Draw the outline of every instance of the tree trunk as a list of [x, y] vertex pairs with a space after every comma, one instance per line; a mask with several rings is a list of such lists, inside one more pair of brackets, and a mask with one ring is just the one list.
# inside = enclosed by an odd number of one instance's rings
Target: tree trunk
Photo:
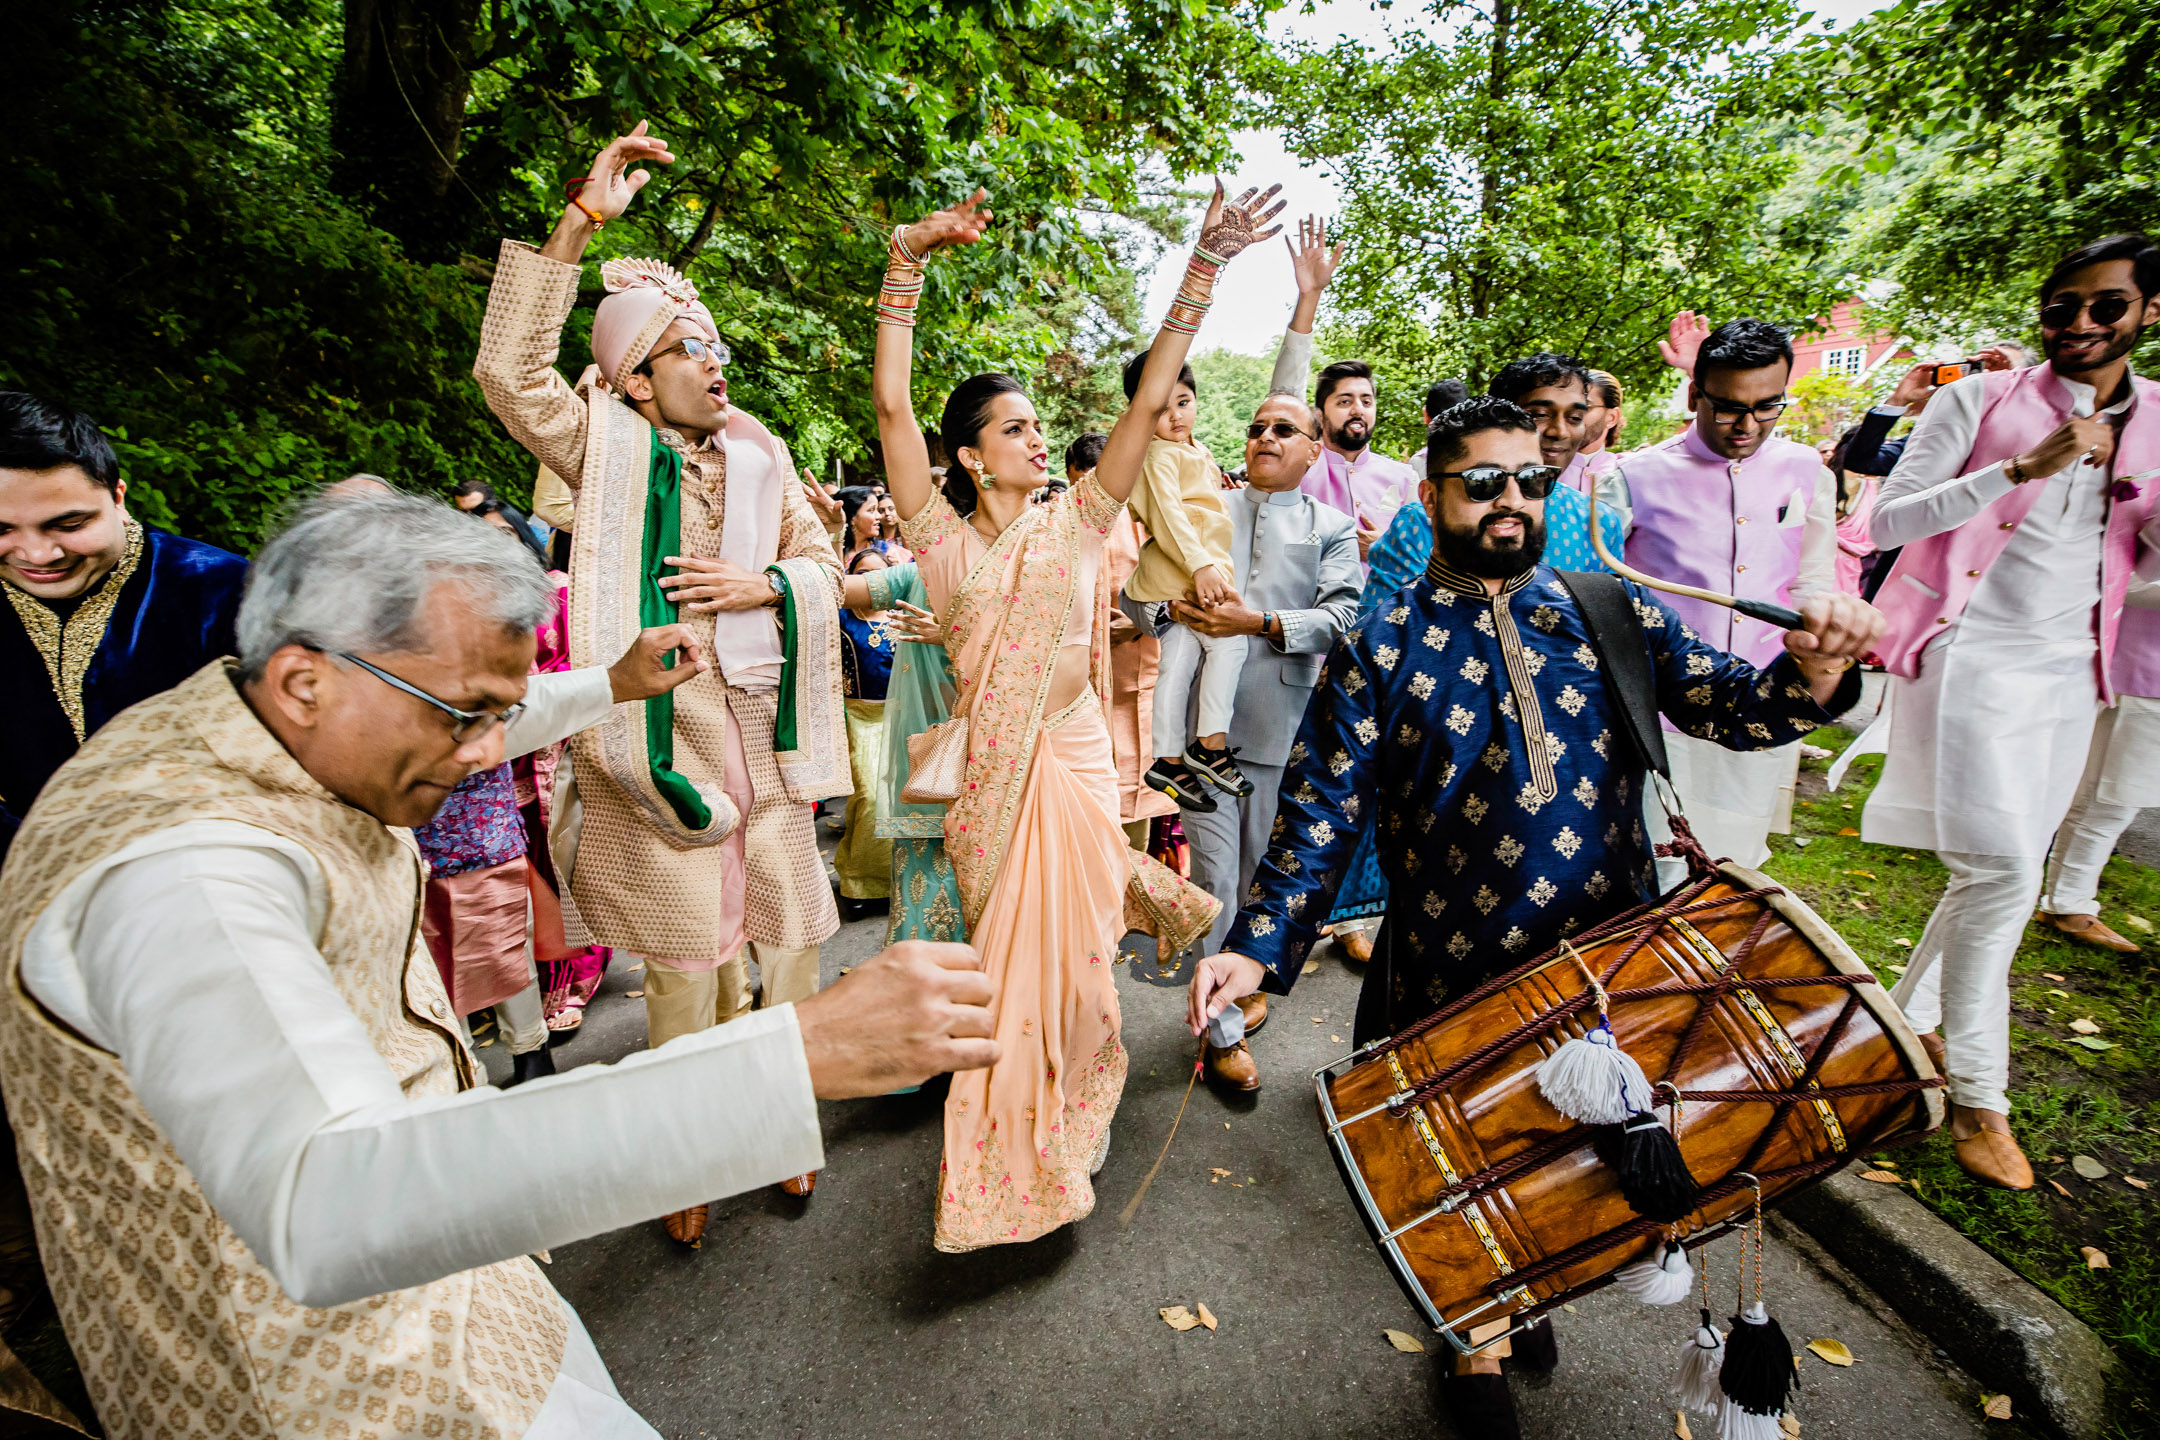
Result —
[[1510, 38], [1514, 11], [1512, 0], [1495, 0], [1492, 21], [1491, 56], [1486, 90], [1488, 106], [1483, 126], [1484, 157], [1479, 208], [1480, 224], [1476, 268], [1470, 278], [1471, 311], [1474, 318], [1482, 320], [1489, 316], [1492, 286], [1487, 256], [1500, 220], [1501, 198], [1497, 160], [1502, 140], [1495, 123], [1499, 105], [1506, 96]]
[[480, 203], [457, 173], [481, 0], [346, 0], [344, 54], [332, 134], [340, 159], [336, 174], [340, 190], [365, 204], [377, 224], [398, 237], [416, 259], [452, 259], [477, 220]]

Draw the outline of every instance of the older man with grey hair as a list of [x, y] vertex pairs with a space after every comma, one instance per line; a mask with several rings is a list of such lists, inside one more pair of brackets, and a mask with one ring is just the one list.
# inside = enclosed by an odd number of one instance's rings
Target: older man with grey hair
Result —
[[[1248, 482], [1231, 500], [1233, 582], [1241, 600], [1206, 611], [1174, 601], [1177, 619], [1206, 635], [1250, 636], [1227, 740], [1253, 784], [1253, 794], [1208, 812], [1186, 811], [1181, 819], [1192, 847], [1193, 880], [1219, 898], [1223, 907], [1204, 954], [1219, 950], [1244, 886], [1250, 883], [1274, 824], [1283, 771], [1326, 655], [1355, 616], [1363, 581], [1357, 532], [1351, 518], [1302, 492], [1301, 484], [1319, 451], [1319, 416], [1298, 394], [1278, 390], [1262, 400], [1249, 427], [1244, 459]], [[1259, 1074], [1245, 1041], [1229, 1046], [1208, 1045], [1204, 1056], [1211, 1081], [1240, 1092], [1258, 1089]], [[1241, 1001], [1249, 1031], [1265, 1021], [1266, 997], [1257, 994]]]
[[424, 870], [407, 827], [424, 822], [465, 774], [554, 739], [616, 702], [652, 699], [707, 663], [692, 652], [671, 669], [658, 658], [690, 637], [661, 626], [610, 672], [527, 678], [551, 587], [511, 538], [427, 500], [368, 495], [317, 501], [262, 552], [238, 623], [241, 653], [118, 715], [57, 773], [27, 817], [0, 881], [0, 953], [12, 982], [0, 998], [0, 1072], [48, 1276], [108, 1435], [373, 1433], [623, 1437], [655, 1434], [621, 1402], [582, 1327], [526, 1255], [821, 1165], [817, 1099], [874, 1094], [993, 1059], [987, 981], [965, 946], [895, 946], [825, 992], [624, 1060], [500, 1091], [485, 1086], [418, 935]]

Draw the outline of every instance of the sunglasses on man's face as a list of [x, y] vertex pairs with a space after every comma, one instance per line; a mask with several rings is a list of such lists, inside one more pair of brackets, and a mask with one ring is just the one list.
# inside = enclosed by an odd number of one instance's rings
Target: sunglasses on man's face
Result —
[[1559, 467], [1539, 464], [1524, 466], [1512, 471], [1498, 465], [1480, 465], [1457, 471], [1442, 471], [1431, 477], [1437, 479], [1452, 476], [1461, 479], [1468, 499], [1480, 503], [1496, 500], [1505, 492], [1509, 481], [1513, 480], [1524, 499], [1541, 500], [1549, 496], [1562, 472]]
[[1266, 424], [1257, 422], [1248, 425], [1246, 433], [1248, 440], [1256, 440], [1265, 435], [1271, 436], [1279, 441], [1285, 441], [1294, 436], [1312, 438], [1309, 433], [1285, 421], [1278, 421]]
[[2131, 299], [2119, 294], [2106, 294], [2087, 301], [2079, 298], [2065, 298], [2051, 302], [2040, 309], [2039, 317], [2042, 327], [2055, 330], [2064, 329], [2075, 323], [2081, 313], [2086, 313], [2095, 324], [2110, 325], [2120, 321], [2131, 307]]

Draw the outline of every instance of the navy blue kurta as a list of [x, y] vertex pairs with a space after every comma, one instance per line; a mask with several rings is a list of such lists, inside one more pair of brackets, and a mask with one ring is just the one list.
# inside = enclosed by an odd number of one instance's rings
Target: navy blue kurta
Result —
[[[1386, 1008], [1400, 1024], [1654, 894], [1652, 859], [1642, 821], [1645, 778], [1573, 597], [1550, 567], [1540, 565], [1489, 598], [1480, 580], [1451, 572], [1436, 557], [1425, 574], [1342, 638], [1329, 658], [1285, 771], [1274, 837], [1224, 945], [1267, 966], [1266, 989], [1287, 994], [1330, 908], [1366, 816], [1374, 817], [1390, 898], [1385, 921], [1395, 983]], [[1648, 590], [1627, 584], [1651, 649], [1660, 709], [1685, 733], [1743, 750], [1790, 743], [1853, 704], [1858, 673], [1849, 674], [1829, 710], [1818, 706], [1789, 656], [1761, 671], [1704, 643]]]
[[[66, 650], [82, 643], [96, 646], [81, 674], [80, 701], [85, 737], [131, 705], [173, 687], [211, 661], [236, 652], [235, 623], [246, 580], [247, 561], [216, 547], [144, 527], [141, 552], [132, 574], [123, 583], [100, 634], [80, 636], [81, 624], [52, 626], [52, 634], [66, 637], [55, 649], [63, 677], [73, 669]], [[79, 741], [53, 678], [53, 668], [12, 604], [0, 604], [0, 690], [8, 699], [0, 708], [0, 857], [4, 855], [24, 814], [53, 772], [79, 749]], [[101, 599], [96, 589], [68, 613], [78, 616]]]

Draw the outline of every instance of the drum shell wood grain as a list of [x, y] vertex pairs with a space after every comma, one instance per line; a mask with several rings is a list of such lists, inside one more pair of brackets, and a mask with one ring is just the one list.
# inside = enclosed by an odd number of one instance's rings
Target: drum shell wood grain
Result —
[[[1501, 1310], [1489, 1309], [1503, 1266], [1514, 1271], [1639, 1221], [1593, 1144], [1599, 1133], [1559, 1114], [1536, 1088], [1535, 1069], [1558, 1045], [1596, 1025], [1595, 1010], [1585, 1010], [1544, 1034], [1477, 1064], [1419, 1107], [1439, 1159], [1414, 1116], [1397, 1119], [1384, 1110], [1342, 1128], [1339, 1158], [1364, 1186], [1367, 1224], [1383, 1235], [1428, 1215], [1450, 1183], [1441, 1159], [1460, 1179], [1570, 1133], [1581, 1143], [1469, 1201], [1456, 1213], [1431, 1216], [1397, 1236], [1403, 1262], [1448, 1325], [1565, 1300], [1650, 1251], [1655, 1234], [1616, 1244], [1508, 1295]], [[1878, 985], [1824, 985], [1751, 991], [1776, 1028], [1768, 1029], [1742, 995], [1720, 996], [1681, 1073], [1670, 1077], [1686, 1090], [1764, 1091], [1790, 1089], [1852, 994], [1860, 1001], [1817, 1077], [1823, 1087], [1933, 1078], [1934, 1071], [1901, 1014]], [[1749, 978], [1867, 973], [1855, 956], [1796, 898], [1782, 894], [1766, 900], [1735, 900], [1661, 929], [1606, 983], [1609, 991], [1714, 979], [1767, 908], [1772, 919], [1740, 969]], [[1400, 1047], [1322, 1081], [1338, 1120], [1367, 1111], [1582, 992], [1588, 984], [1576, 962], [1564, 956], [1523, 968], [1500, 990]], [[1751, 1170], [1761, 1174], [1817, 1160], [1845, 1160], [1894, 1136], [1929, 1129], [1941, 1122], [1940, 1093], [1911, 1091], [1828, 1100], [1842, 1147], [1812, 1101], [1793, 1105]], [[1734, 1172], [1777, 1110], [1772, 1103], [1700, 1102], [1686, 1105], [1676, 1129], [1689, 1170], [1706, 1189]], [[1684, 995], [1614, 1002], [1610, 1018], [1617, 1040], [1653, 1080], [1662, 1079], [1703, 997]], [[1753, 1197], [1744, 1189], [1689, 1216], [1677, 1227], [1684, 1238], [1743, 1214]], [[1580, 951], [1591, 968], [1601, 974], [1646, 926], [1637, 926]], [[1755, 872], [1729, 866], [1707, 899], [1773, 885]], [[1818, 1177], [1768, 1186], [1766, 1201]]]

